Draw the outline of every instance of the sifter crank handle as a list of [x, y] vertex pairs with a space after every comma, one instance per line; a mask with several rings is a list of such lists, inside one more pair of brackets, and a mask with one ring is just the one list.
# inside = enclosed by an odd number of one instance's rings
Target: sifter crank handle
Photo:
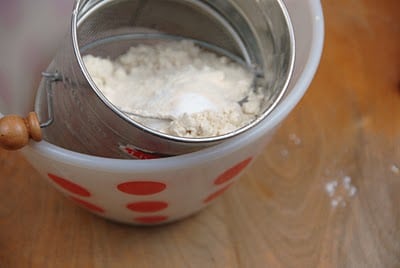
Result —
[[0, 147], [1, 147], [7, 150], [17, 150], [22, 148], [28, 144], [30, 138], [36, 141], [42, 141], [42, 134], [39, 121], [36, 112], [30, 112], [26, 118], [21, 117], [17, 115], [8, 115], [0, 119]]
[[52, 87], [53, 83], [61, 80], [62, 78], [60, 74], [57, 72], [43, 72], [42, 75], [45, 80], [48, 105], [48, 114], [49, 118], [45, 123], [40, 123], [37, 114], [34, 112], [30, 112], [26, 118], [21, 117], [17, 115], [8, 115], [0, 119], [0, 148], [3, 148], [7, 150], [17, 150], [22, 148], [27, 145], [30, 139], [38, 142], [42, 140], [42, 134], [41, 129], [52, 124], [54, 120], [53, 114]]

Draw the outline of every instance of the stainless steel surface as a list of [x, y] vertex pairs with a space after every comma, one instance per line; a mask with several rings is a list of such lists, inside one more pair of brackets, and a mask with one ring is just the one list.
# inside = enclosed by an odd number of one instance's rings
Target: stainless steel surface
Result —
[[[277, 0], [196, 1], [192, 0], [111, 0], [97, 1], [91, 0], [81, 1], [77, 0], [72, 18], [71, 33], [46, 72], [59, 72], [62, 76], [62, 81], [53, 84], [54, 123], [44, 129], [44, 136], [47, 141], [71, 150], [94, 155], [117, 158], [130, 158], [120, 148], [125, 145], [130, 145], [145, 151], [174, 155], [195, 151], [218, 143], [241, 134], [250, 128], [268, 119], [269, 112], [273, 110], [285, 92], [293, 69], [294, 53], [294, 39], [289, 17], [282, 2]], [[129, 47], [139, 42], [150, 42], [145, 38], [122, 38], [156, 33], [161, 33], [182, 38], [190, 38], [228, 52], [247, 64], [257, 73], [256, 86], [261, 86], [266, 93], [263, 113], [252, 123], [237, 131], [222, 136], [192, 139], [166, 135], [147, 128], [136, 122], [126, 114], [118, 109], [104, 97], [91, 78], [83, 64], [82, 57], [85, 53], [114, 58], [126, 52]], [[46, 83], [42, 81], [37, 96], [35, 109], [41, 114], [46, 110], [44, 88]]]
[[49, 127], [54, 121], [54, 117], [53, 96], [53, 84], [58, 81], [60, 81], [62, 77], [59, 73], [55, 72], [55, 73], [44, 72], [43, 71], [42, 76], [45, 81], [45, 91], [47, 98], [47, 110], [46, 121], [40, 123], [40, 127], [43, 128]]

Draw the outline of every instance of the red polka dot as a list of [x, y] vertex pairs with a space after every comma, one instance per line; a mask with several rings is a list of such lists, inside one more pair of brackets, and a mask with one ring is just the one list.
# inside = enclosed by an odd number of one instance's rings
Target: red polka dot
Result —
[[169, 218], [166, 216], [149, 216], [147, 217], [139, 217], [134, 219], [136, 222], [149, 224], [160, 223], [165, 221]]
[[168, 207], [168, 203], [164, 202], [151, 201], [147, 202], [139, 202], [128, 204], [127, 207], [129, 209], [136, 212], [155, 212], [163, 210], [167, 208]]
[[78, 185], [63, 178], [57, 176], [53, 174], [48, 174], [49, 178], [55, 182], [57, 184], [66, 190], [72, 193], [82, 196], [87, 197], [91, 196], [90, 192], [84, 188]]
[[232, 183], [228, 185], [215, 192], [210, 195], [202, 202], [207, 203], [209, 203], [210, 202], [221, 195], [228, 189], [231, 187]]
[[155, 194], [161, 192], [166, 189], [166, 185], [164, 183], [154, 182], [138, 181], [134, 181], [136, 182], [128, 182], [120, 184], [116, 187], [122, 192], [134, 195], [150, 195]]
[[245, 160], [234, 166], [223, 173], [214, 181], [215, 186], [216, 185], [220, 185], [227, 182], [231, 180], [240, 173], [243, 169], [247, 167], [252, 160], [252, 158], [249, 158]]
[[79, 205], [94, 212], [103, 213], [106, 211], [102, 208], [98, 206], [88, 202], [74, 197], [70, 197], [70, 199]]

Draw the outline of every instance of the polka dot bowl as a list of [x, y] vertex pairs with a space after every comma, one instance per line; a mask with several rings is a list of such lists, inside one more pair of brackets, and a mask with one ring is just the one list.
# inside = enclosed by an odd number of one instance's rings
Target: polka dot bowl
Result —
[[[146, 160], [127, 160], [100, 158], [81, 154], [60, 148], [45, 141], [38, 143], [32, 143], [22, 151], [28, 160], [44, 177], [50, 183], [70, 200], [88, 211], [111, 220], [136, 225], [150, 225], [167, 223], [181, 219], [195, 213], [214, 201], [233, 185], [242, 173], [264, 149], [276, 129], [303, 96], [315, 73], [321, 56], [324, 35], [322, 11], [319, 0], [305, 0], [300, 3], [296, 0], [285, 0], [293, 22], [296, 39], [296, 59], [294, 75], [287, 93], [279, 106], [275, 109], [270, 118], [245, 134], [211, 148], [189, 154], [169, 158]], [[16, 88], [0, 87], [0, 96], [1, 112], [6, 113], [17, 112], [24, 113], [30, 109], [33, 97], [25, 93], [29, 87], [20, 86]], [[1, 84], [14, 84], [4, 80]]]

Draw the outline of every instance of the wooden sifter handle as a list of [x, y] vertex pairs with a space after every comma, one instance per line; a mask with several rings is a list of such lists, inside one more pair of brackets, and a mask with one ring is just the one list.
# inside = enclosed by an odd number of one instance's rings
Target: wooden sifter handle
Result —
[[7, 150], [17, 150], [22, 148], [28, 144], [30, 138], [36, 141], [42, 141], [42, 135], [39, 121], [36, 113], [31, 111], [25, 119], [17, 115], [8, 115], [0, 119], [0, 147], [1, 147]]

